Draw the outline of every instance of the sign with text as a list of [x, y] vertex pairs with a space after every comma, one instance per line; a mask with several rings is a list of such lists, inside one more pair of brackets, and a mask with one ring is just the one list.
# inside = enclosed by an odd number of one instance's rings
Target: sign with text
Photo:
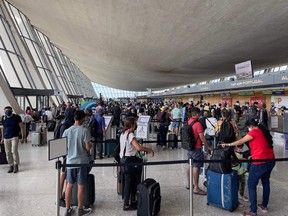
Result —
[[250, 59], [249, 61], [247, 61], [237, 64], [235, 64], [235, 68], [237, 80], [238, 79], [253, 78], [252, 64]]
[[150, 120], [150, 116], [140, 115], [137, 121], [136, 137], [139, 138], [148, 139], [148, 129]]
[[282, 106], [287, 106], [288, 102], [288, 96], [282, 96], [278, 95], [280, 96], [271, 96], [271, 102], [275, 102], [274, 103], [277, 108], [280, 108]]
[[222, 97], [222, 105], [223, 107], [226, 102], [227, 104], [228, 107], [232, 107], [232, 98], [230, 97]]
[[251, 97], [250, 98], [250, 105], [252, 106], [254, 102], [258, 102], [258, 106], [259, 108], [262, 107], [262, 106], [264, 102], [265, 98], [260, 96], [253, 96]]

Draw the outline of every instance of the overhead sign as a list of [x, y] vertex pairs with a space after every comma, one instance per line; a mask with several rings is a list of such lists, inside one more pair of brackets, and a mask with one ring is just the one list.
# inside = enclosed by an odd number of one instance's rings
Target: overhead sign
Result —
[[236, 74], [237, 79], [240, 79], [253, 78], [252, 64], [250, 59], [249, 61], [247, 61], [237, 64], [235, 64], [235, 68]]
[[285, 90], [284, 89], [282, 90], [272, 90], [272, 94], [275, 95], [285, 95]]

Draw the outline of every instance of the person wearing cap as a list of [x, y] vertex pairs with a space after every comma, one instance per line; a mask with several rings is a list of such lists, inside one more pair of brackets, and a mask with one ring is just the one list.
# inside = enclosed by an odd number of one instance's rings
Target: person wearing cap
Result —
[[13, 114], [13, 110], [11, 106], [6, 106], [4, 109], [5, 114], [2, 118], [2, 122], [3, 126], [1, 129], [2, 137], [1, 144], [5, 144], [5, 150], [7, 159], [9, 166], [8, 174], [9, 173], [13, 173], [11, 172], [17, 173], [19, 168], [19, 155], [18, 150], [19, 138], [19, 134], [21, 130], [21, 138], [20, 142], [23, 143], [24, 141], [24, 126], [20, 116], [15, 114]]

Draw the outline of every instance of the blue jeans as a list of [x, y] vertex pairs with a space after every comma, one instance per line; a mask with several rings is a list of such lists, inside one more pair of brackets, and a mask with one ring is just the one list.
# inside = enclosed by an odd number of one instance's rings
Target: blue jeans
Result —
[[267, 207], [269, 201], [270, 191], [270, 176], [273, 169], [275, 165], [274, 161], [256, 165], [252, 163], [249, 171], [248, 186], [250, 205], [250, 209], [253, 213], [257, 213], [257, 185], [260, 179], [261, 179], [263, 187], [262, 204], [263, 207]]

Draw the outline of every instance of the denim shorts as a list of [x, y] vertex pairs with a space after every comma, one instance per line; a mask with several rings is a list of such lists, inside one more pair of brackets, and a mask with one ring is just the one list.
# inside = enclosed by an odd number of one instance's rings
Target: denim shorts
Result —
[[86, 167], [82, 167], [84, 168], [77, 168], [67, 169], [66, 179], [68, 183], [75, 184], [73, 183], [77, 182], [77, 184], [81, 184], [82, 185], [86, 184], [88, 177], [88, 171]]
[[180, 126], [181, 119], [173, 119], [172, 126], [172, 128], [179, 128]]
[[[191, 157], [191, 159], [196, 160], [204, 160], [204, 153], [203, 155], [202, 149], [197, 149], [197, 148], [193, 150], [188, 150], [187, 155], [189, 160]], [[199, 168], [203, 167], [203, 162], [198, 163], [200, 162], [195, 163], [197, 162], [193, 163], [193, 167], [197, 167]]]

